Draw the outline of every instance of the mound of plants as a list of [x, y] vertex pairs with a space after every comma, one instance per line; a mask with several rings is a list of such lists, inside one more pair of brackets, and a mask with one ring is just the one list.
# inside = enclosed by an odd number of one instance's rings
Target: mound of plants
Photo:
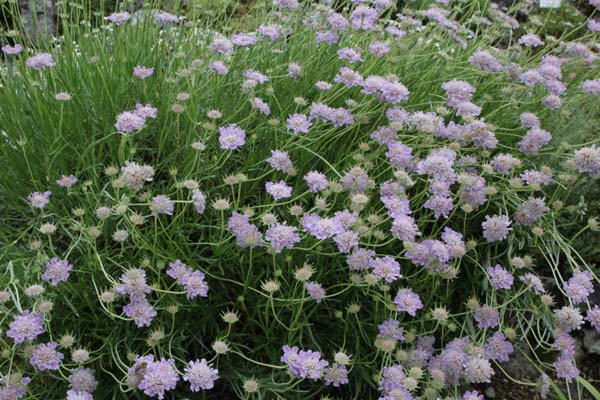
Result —
[[[392, 1], [310, 2], [278, 0], [262, 4], [243, 21], [244, 31], [231, 28], [229, 16], [211, 21], [186, 17], [177, 7], [168, 12], [149, 5], [135, 13], [123, 3], [98, 26], [84, 19], [61, 26], [62, 36], [31, 46], [14, 34], [3, 47], [0, 93], [0, 400], [29, 399], [437, 399], [481, 400], [492, 381], [501, 376], [550, 398], [599, 398], [597, 378], [580, 371], [583, 332], [600, 331], [599, 279], [594, 257], [600, 223], [581, 195], [594, 196], [600, 174], [599, 119], [600, 69], [594, 46], [600, 27], [595, 13], [561, 39], [523, 31], [514, 16], [485, 1], [408, 1], [399, 13]], [[508, 366], [516, 360], [537, 372], [527, 379], [515, 378]]]

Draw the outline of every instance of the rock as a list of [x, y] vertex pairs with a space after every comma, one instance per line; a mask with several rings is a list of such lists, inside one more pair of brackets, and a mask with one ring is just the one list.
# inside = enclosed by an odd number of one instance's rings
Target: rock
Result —
[[53, 36], [56, 32], [56, 6], [54, 5], [52, 0], [19, 0], [20, 16], [21, 16], [20, 20], [26, 35], [34, 41], [42, 36]]
[[484, 393], [486, 397], [486, 398], [493, 399], [496, 397], [496, 393], [494, 388], [493, 386], [489, 386], [489, 387], [485, 389]]
[[600, 333], [593, 329], [583, 329], [584, 335], [583, 342], [583, 346], [587, 353], [597, 354], [600, 355]]

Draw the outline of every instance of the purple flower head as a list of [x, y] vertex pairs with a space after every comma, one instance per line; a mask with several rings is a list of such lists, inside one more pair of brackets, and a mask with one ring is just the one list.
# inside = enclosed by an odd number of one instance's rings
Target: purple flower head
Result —
[[16, 55], [22, 52], [23, 48], [21, 44], [16, 44], [13, 46], [9, 45], [5, 45], [1, 47], [2, 52], [8, 55]]
[[509, 217], [504, 215], [495, 215], [491, 217], [489, 216], [485, 216], [486, 219], [482, 224], [484, 238], [489, 242], [493, 242], [505, 240], [507, 238], [509, 231], [513, 229], [509, 227], [511, 223]]
[[56, 66], [52, 55], [47, 53], [42, 53], [31, 57], [26, 60], [26, 65], [31, 68], [33, 68], [37, 70], [41, 70], [45, 68]]
[[136, 103], [136, 108], [133, 112], [133, 113], [142, 118], [147, 119], [145, 118], [150, 118], [155, 119], [157, 116], [157, 108], [152, 107], [152, 105], [150, 104], [143, 105], [138, 103], [137, 105]]
[[144, 297], [134, 297], [129, 304], [128, 304], [122, 308], [126, 316], [133, 319], [135, 323], [138, 327], [150, 326], [152, 320], [157, 314], [156, 310], [152, 306]]
[[212, 42], [208, 47], [213, 53], [218, 54], [225, 55], [229, 55], [233, 54], [234, 49], [233, 44], [230, 40], [220, 35], [219, 35], [214, 38]]
[[119, 114], [116, 119], [115, 128], [120, 132], [125, 133], [129, 133], [141, 130], [144, 126], [145, 122], [145, 118], [141, 116], [134, 112], [126, 111]]
[[385, 42], [375, 41], [369, 45], [369, 51], [373, 54], [378, 57], [382, 57], [390, 51], [390, 48]]
[[401, 341], [405, 339], [404, 333], [404, 329], [400, 325], [399, 321], [391, 319], [388, 319], [380, 324], [378, 327], [379, 332], [377, 336], [379, 338], [390, 338], [399, 341]]
[[481, 50], [477, 50], [469, 59], [470, 63], [485, 71], [492, 72], [498, 72], [504, 69], [503, 65], [490, 53], [486, 51]]
[[254, 97], [249, 100], [251, 105], [255, 108], [259, 110], [262, 114], [266, 115], [270, 115], [270, 108], [268, 104], [258, 97]]
[[523, 35], [524, 36], [519, 37], [518, 44], [528, 47], [536, 47], [543, 46], [544, 42], [536, 35], [531, 33]]
[[266, 160], [271, 166], [273, 168], [279, 171], [285, 172], [293, 167], [292, 161], [290, 160], [289, 155], [286, 151], [276, 150], [271, 150], [271, 157]]
[[394, 237], [400, 240], [405, 241], [413, 242], [420, 233], [413, 217], [406, 215], [400, 215], [393, 219], [392, 223], [391, 232]]
[[164, 11], [159, 11], [154, 15], [154, 19], [158, 22], [162, 24], [163, 26], [169, 23], [173, 23], [175, 24], [179, 23], [180, 19], [179, 17], [168, 12]]
[[551, 210], [546, 206], [543, 198], [530, 198], [518, 208], [516, 212], [514, 217], [517, 223], [527, 226], [529, 226], [533, 224], [547, 212]]
[[402, 277], [400, 270], [400, 265], [396, 260], [388, 256], [380, 258], [376, 258], [371, 261], [371, 267], [373, 268], [373, 272], [376, 277], [380, 279], [383, 279], [389, 283], [391, 283]]
[[338, 74], [334, 78], [334, 82], [343, 84], [348, 88], [359, 86], [363, 85], [363, 79], [361, 75], [357, 72], [349, 68], [345, 67], [341, 67]]
[[144, 391], [145, 394], [152, 397], [157, 397], [162, 400], [166, 391], [174, 389], [179, 379], [178, 373], [175, 367], [175, 363], [173, 359], [164, 359], [163, 357], [160, 361], [150, 362], [146, 367], [141, 381], [138, 386], [139, 389]]
[[327, 178], [323, 173], [316, 171], [310, 171], [303, 177], [308, 186], [310, 191], [314, 193], [324, 190], [328, 187], [329, 184]]
[[146, 294], [151, 292], [151, 288], [146, 284], [146, 272], [142, 269], [132, 268], [123, 273], [120, 278], [121, 284], [117, 285], [115, 289], [119, 294], [130, 296], [132, 299], [137, 298], [144, 298]]
[[243, 32], [236, 34], [232, 35], [231, 40], [232, 43], [236, 46], [243, 47], [247, 47], [257, 43], [257, 40], [256, 33], [250, 33]]
[[41, 209], [45, 208], [45, 207], [49, 202], [49, 198], [51, 194], [50, 190], [43, 193], [37, 192], [35, 192], [31, 193], [27, 198], [27, 199], [31, 204], [33, 207]]
[[225, 75], [227, 74], [229, 70], [226, 64], [223, 62], [219, 60], [214, 60], [216, 61], [212, 61], [208, 66], [208, 69], [211, 71], [221, 75]]
[[494, 267], [487, 267], [486, 271], [489, 275], [490, 283], [494, 289], [510, 289], [515, 279], [510, 273], [499, 264]]
[[257, 33], [263, 37], [263, 40], [266, 40], [266, 38], [270, 39], [271, 42], [275, 42], [279, 37], [280, 33], [280, 28], [278, 25], [268, 24], [263, 24], [258, 27], [257, 32]]
[[261, 84], [265, 83], [270, 80], [267, 76], [258, 71], [251, 69], [247, 69], [249, 70], [244, 71], [243, 76], [247, 79], [249, 79], [257, 82]]
[[573, 362], [572, 357], [568, 356], [560, 356], [553, 364], [556, 371], [556, 376], [560, 379], [564, 379], [571, 383], [573, 379], [579, 376], [580, 372]]
[[92, 393], [96, 388], [98, 383], [94, 376], [92, 369], [88, 368], [80, 367], [71, 373], [71, 374], [68, 378], [68, 380], [71, 385], [71, 389], [78, 392], [85, 392]]
[[322, 302], [322, 298], [326, 295], [326, 292], [324, 288], [317, 282], [316, 282], [309, 281], [304, 283], [304, 287], [307, 292], [311, 298], [312, 298], [318, 303]]
[[324, 381], [326, 385], [331, 385], [335, 387], [339, 387], [341, 385], [348, 384], [349, 380], [348, 379], [348, 371], [346, 365], [341, 365], [334, 363], [329, 367], [325, 368], [324, 373]]
[[587, 300], [590, 294], [594, 293], [593, 281], [594, 277], [590, 271], [587, 270], [583, 271], [576, 271], [570, 279], [563, 284], [563, 288], [566, 293], [568, 298], [572, 300], [574, 304], [579, 304]]
[[574, 155], [574, 168], [577, 172], [582, 173], [587, 173], [593, 177], [597, 177], [600, 176], [600, 148], [598, 148], [594, 145], [588, 147], [584, 147], [576, 151]]
[[537, 154], [541, 147], [549, 143], [552, 138], [550, 133], [538, 127], [535, 127], [530, 129], [519, 143], [520, 149], [522, 153], [529, 154]]
[[93, 397], [91, 393], [83, 391], [68, 390], [66, 394], [67, 394], [65, 400], [93, 400]]
[[337, 245], [340, 252], [346, 254], [351, 252], [351, 250], [359, 245], [359, 237], [358, 233], [348, 230], [341, 233], [339, 233], [334, 236], [334, 240]]
[[206, 198], [203, 192], [198, 189], [194, 189], [193, 192], [192, 201], [196, 210], [198, 214], [203, 214], [205, 210], [206, 202]]
[[246, 133], [237, 124], [231, 124], [226, 127], [219, 127], [219, 141], [222, 149], [227, 150], [235, 150], [239, 148], [245, 144]]
[[283, 181], [275, 182], [268, 181], [265, 185], [266, 190], [276, 201], [287, 198], [291, 197], [292, 191], [292, 187], [288, 185]]
[[55, 287], [60, 281], [66, 281], [69, 277], [70, 272], [74, 266], [66, 260], [62, 260], [54, 257], [45, 265], [45, 272], [41, 275], [42, 280], [50, 282]]
[[269, 227], [265, 235], [265, 239], [269, 242], [275, 253], [279, 253], [285, 248], [292, 249], [295, 243], [299, 243], [301, 239], [297, 232], [297, 228], [289, 225], [276, 223]]
[[154, 68], [150, 68], [142, 66], [135, 66], [133, 72], [133, 76], [142, 79], [142, 80], [147, 78], [154, 74]]
[[73, 175], [67, 176], [63, 175], [61, 178], [56, 181], [57, 185], [61, 186], [62, 187], [70, 188], [78, 182], [78, 179]]
[[49, 342], [49, 343], [37, 345], [29, 361], [32, 366], [36, 367], [39, 371], [48, 370], [58, 370], [61, 362], [64, 357], [64, 355], [56, 350], [58, 344], [55, 342]]
[[25, 339], [32, 341], [38, 336], [45, 332], [44, 321], [41, 314], [33, 313], [26, 309], [20, 316], [16, 316], [13, 321], [9, 324], [9, 328], [6, 333], [8, 337], [12, 338], [15, 344], [22, 343]]
[[588, 80], [584, 81], [581, 87], [583, 91], [587, 94], [591, 96], [595, 96], [600, 95], [600, 79], [595, 79], [597, 80]]
[[327, 361], [321, 359], [321, 353], [310, 350], [300, 350], [295, 346], [291, 348], [286, 345], [282, 348], [284, 353], [281, 358], [281, 362], [285, 363], [288, 367], [291, 373], [300, 378], [308, 378], [314, 380], [320, 379], [322, 377], [324, 370], [329, 364]]
[[416, 311], [422, 308], [423, 305], [418, 294], [414, 293], [411, 289], [399, 289], [399, 290], [394, 300], [397, 310], [401, 312], [406, 312], [410, 315], [414, 317], [416, 315]]
[[594, 307], [589, 309], [586, 314], [586, 316], [585, 320], [589, 322], [592, 327], [596, 328], [596, 332], [597, 330], [600, 334], [600, 309], [598, 305], [594, 305]]
[[349, 16], [352, 24], [352, 28], [356, 30], [371, 30], [375, 28], [375, 23], [379, 17], [377, 10], [374, 9], [366, 5], [362, 4], [356, 7]]
[[156, 216], [156, 215], [160, 214], [173, 215], [174, 207], [174, 202], [168, 197], [164, 195], [158, 195], [153, 197], [150, 206], [150, 210], [152, 211], [152, 215]]
[[208, 390], [214, 388], [214, 383], [219, 377], [217, 369], [213, 368], [211, 364], [208, 363], [206, 359], [197, 360], [193, 361], [189, 361], [188, 365], [184, 370], [183, 380], [190, 383], [190, 390], [193, 392], [197, 392], [201, 390]]
[[495, 309], [487, 305], [484, 305], [479, 307], [473, 312], [473, 316], [479, 328], [483, 329], [486, 328], [493, 328], [499, 325], [499, 312]]
[[475, 390], [476, 391], [466, 391], [463, 395], [462, 400], [485, 400], [483, 395], [479, 394], [479, 392]]
[[311, 127], [312, 123], [307, 117], [306, 115], [302, 114], [293, 114], [288, 117], [287, 122], [287, 130], [292, 131], [294, 135], [301, 133], [308, 133], [310, 127]]
[[116, 12], [104, 18], [106, 20], [113, 23], [118, 26], [124, 23], [129, 20], [131, 16], [129, 12], [125, 11], [126, 12]]
[[346, 261], [348, 265], [350, 270], [365, 270], [370, 268], [372, 261], [376, 254], [373, 250], [364, 249], [360, 248], [354, 248], [353, 252], [348, 256], [347, 255]]
[[519, 280], [524, 283], [527, 287], [533, 290], [535, 294], [540, 294], [544, 293], [545, 290], [542, 282], [539, 277], [535, 275], [530, 273], [523, 274], [525, 275], [519, 277]]
[[342, 48], [337, 51], [337, 52], [339, 59], [348, 61], [351, 63], [362, 61], [361, 53], [358, 51], [354, 49], [350, 48]]
[[[410, 395], [403, 385], [404, 380], [406, 376], [403, 369], [401, 365], [397, 364], [383, 368], [382, 377], [379, 383], [379, 388], [381, 392], [385, 395], [393, 393], [400, 393], [404, 399], [410, 399], [413, 397], [406, 397], [406, 395]], [[393, 399], [395, 397], [389, 396]]]
[[505, 362], [509, 360], [509, 355], [513, 352], [513, 348], [512, 344], [508, 341], [503, 333], [498, 331], [487, 340], [485, 347], [485, 356], [491, 359], [496, 360], [501, 362]]
[[193, 271], [191, 270], [181, 278], [181, 283], [185, 289], [187, 293], [186, 295], [187, 299], [193, 299], [199, 296], [202, 297], [207, 297], [209, 288], [207, 283], [205, 281], [205, 274], [197, 270]]

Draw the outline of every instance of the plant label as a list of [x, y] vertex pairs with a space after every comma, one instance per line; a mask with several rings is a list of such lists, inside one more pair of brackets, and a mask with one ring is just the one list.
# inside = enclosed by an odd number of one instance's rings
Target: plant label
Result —
[[560, 8], [561, 4], [561, 0], [540, 0], [539, 4], [540, 6], [540, 8]]

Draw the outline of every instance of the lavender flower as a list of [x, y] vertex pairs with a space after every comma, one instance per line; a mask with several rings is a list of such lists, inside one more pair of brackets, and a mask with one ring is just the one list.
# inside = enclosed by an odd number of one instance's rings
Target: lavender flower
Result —
[[593, 328], [594, 327], [600, 334], [600, 308], [596, 305], [592, 308], [591, 308], [587, 311], [585, 320], [587, 320]]
[[143, 390], [146, 395], [153, 397], [157, 397], [162, 400], [166, 391], [174, 389], [179, 379], [178, 373], [174, 365], [175, 361], [172, 359], [165, 359], [163, 358], [159, 361], [151, 362], [146, 366], [143, 377], [138, 386], [139, 389]]
[[14, 46], [8, 45], [3, 45], [1, 49], [4, 54], [11, 55], [16, 55], [22, 52], [23, 48], [23, 46], [19, 44], [15, 44]]
[[334, 363], [329, 367], [325, 368], [324, 372], [324, 376], [323, 378], [326, 385], [331, 385], [335, 387], [338, 387], [349, 382], [348, 377], [348, 371], [346, 365], [341, 365]]
[[389, 283], [391, 283], [402, 277], [400, 273], [400, 266], [398, 262], [391, 257], [387, 256], [380, 258], [376, 258], [371, 261], [371, 267], [373, 268], [373, 272], [376, 277], [380, 279], [383, 279]]
[[600, 148], [598, 148], [594, 145], [588, 147], [584, 147], [576, 151], [574, 155], [574, 169], [578, 172], [583, 173], [587, 173], [593, 177], [597, 177], [600, 176]]
[[43, 316], [40, 314], [32, 313], [28, 310], [24, 310], [21, 315], [15, 317], [13, 321], [9, 324], [9, 328], [6, 332], [6, 336], [12, 338], [15, 344], [21, 343], [26, 339], [32, 342], [39, 335], [45, 332]]
[[292, 187], [287, 185], [284, 181], [274, 182], [268, 181], [265, 185], [266, 190], [276, 201], [290, 197], [292, 193]]
[[486, 271], [488, 273], [491, 286], [496, 289], [510, 289], [514, 281], [514, 277], [505, 269], [499, 264], [494, 267], [487, 267]]
[[118, 115], [116, 119], [115, 128], [120, 132], [125, 133], [129, 133], [141, 130], [144, 126], [145, 122], [145, 118], [133, 112], [126, 111]]
[[293, 114], [288, 117], [287, 122], [287, 130], [292, 131], [294, 135], [301, 133], [308, 133], [309, 129], [312, 124], [305, 115], [301, 114]]
[[304, 176], [304, 180], [305, 180], [308, 186], [310, 191], [314, 193], [324, 190], [328, 187], [328, 182], [327, 177], [323, 174], [317, 171], [310, 171]]
[[54, 287], [60, 282], [68, 280], [69, 274], [73, 267], [67, 260], [62, 260], [54, 257], [45, 265], [45, 271], [41, 277], [43, 281], [49, 281]]
[[326, 293], [326, 292], [322, 286], [317, 282], [308, 281], [304, 283], [304, 287], [307, 292], [311, 298], [313, 298], [317, 303], [321, 302], [323, 297], [325, 297]]
[[35, 192], [31, 193], [27, 198], [27, 199], [33, 207], [41, 209], [45, 208], [45, 207], [49, 202], [49, 198], [51, 194], [50, 190], [43, 193], [37, 192]]
[[140, 298], [136, 297], [131, 299], [131, 302], [122, 308], [126, 316], [133, 319], [135, 323], [138, 327], [149, 326], [152, 320], [157, 314], [157, 312], [145, 298]]
[[78, 182], [78, 179], [73, 175], [67, 176], [63, 175], [61, 178], [56, 181], [57, 185], [61, 186], [62, 187], [70, 188]]
[[286, 344], [283, 348], [283, 354], [281, 358], [281, 362], [285, 363], [288, 367], [291, 373], [296, 376], [302, 378], [308, 378], [314, 380], [320, 379], [322, 377], [324, 370], [329, 364], [327, 361], [321, 359], [321, 353], [310, 350], [300, 350], [295, 346], [291, 348]]
[[61, 362], [64, 357], [64, 355], [56, 350], [58, 344], [55, 342], [47, 342], [49, 343], [41, 344], [37, 345], [29, 361], [32, 366], [36, 367], [39, 371], [50, 370], [58, 370]]
[[477, 323], [477, 326], [482, 329], [487, 328], [493, 328], [499, 325], [499, 312], [495, 309], [487, 305], [484, 305], [479, 307], [473, 312], [473, 316]]
[[142, 79], [142, 80], [147, 78], [154, 74], [154, 68], [150, 68], [142, 66], [135, 66], [133, 72], [133, 76]]
[[51, 54], [45, 53], [41, 53], [27, 59], [25, 64], [29, 67], [37, 70], [41, 70], [45, 68], [55, 66], [55, 62]]
[[394, 302], [398, 311], [402, 312], [406, 312], [410, 315], [414, 317], [416, 315], [416, 311], [422, 308], [423, 306], [419, 296], [410, 289], [400, 289], [395, 297]]
[[519, 143], [521, 151], [526, 154], [537, 154], [541, 147], [547, 144], [552, 138], [550, 133], [537, 127], [535, 127], [530, 129]]
[[168, 197], [163, 195], [159, 195], [152, 198], [152, 201], [150, 207], [151, 212], [152, 210], [152, 215], [156, 216], [156, 215], [160, 214], [173, 215], [174, 207], [174, 202]]
[[85, 392], [92, 393], [96, 388], [98, 383], [94, 376], [93, 371], [89, 368], [80, 367], [71, 373], [71, 374], [68, 378], [68, 380], [71, 385], [72, 390], [80, 392]]
[[284, 248], [292, 249], [294, 245], [301, 241], [300, 237], [297, 233], [297, 228], [295, 227], [277, 223], [273, 225], [266, 231], [265, 238], [270, 244], [276, 253], [280, 253]]
[[118, 26], [121, 25], [127, 21], [131, 18], [131, 16], [129, 12], [125, 11], [126, 12], [116, 12], [104, 18], [106, 20], [113, 23]]
[[193, 392], [197, 392], [201, 390], [208, 390], [214, 388], [214, 383], [219, 377], [217, 369], [213, 368], [211, 364], [208, 364], [207, 359], [200, 359], [202, 360], [189, 361], [188, 366], [184, 369], [184, 373], [183, 377], [184, 381], [190, 382], [190, 390]]
[[518, 43], [519, 44], [528, 47], [537, 47], [542, 46], [545, 44], [544, 43], [537, 35], [530, 33], [524, 35], [519, 38]]
[[231, 124], [226, 127], [219, 127], [219, 141], [222, 149], [227, 150], [235, 150], [239, 148], [245, 144], [246, 132], [239, 127], [235, 124]]
[[593, 275], [590, 271], [586, 270], [584, 271], [576, 271], [570, 279], [563, 284], [563, 288], [569, 299], [571, 299], [575, 305], [584, 302], [588, 298], [590, 294], [594, 293], [593, 280], [594, 279]]
[[527, 226], [529, 226], [533, 224], [547, 212], [550, 210], [545, 204], [544, 200], [541, 198], [530, 198], [518, 208], [515, 214], [515, 220], [520, 224]]
[[505, 362], [509, 360], [509, 356], [513, 351], [513, 347], [511, 343], [507, 341], [505, 335], [501, 332], [498, 331], [487, 340], [485, 347], [485, 356], [491, 359], [496, 360], [501, 362]]

